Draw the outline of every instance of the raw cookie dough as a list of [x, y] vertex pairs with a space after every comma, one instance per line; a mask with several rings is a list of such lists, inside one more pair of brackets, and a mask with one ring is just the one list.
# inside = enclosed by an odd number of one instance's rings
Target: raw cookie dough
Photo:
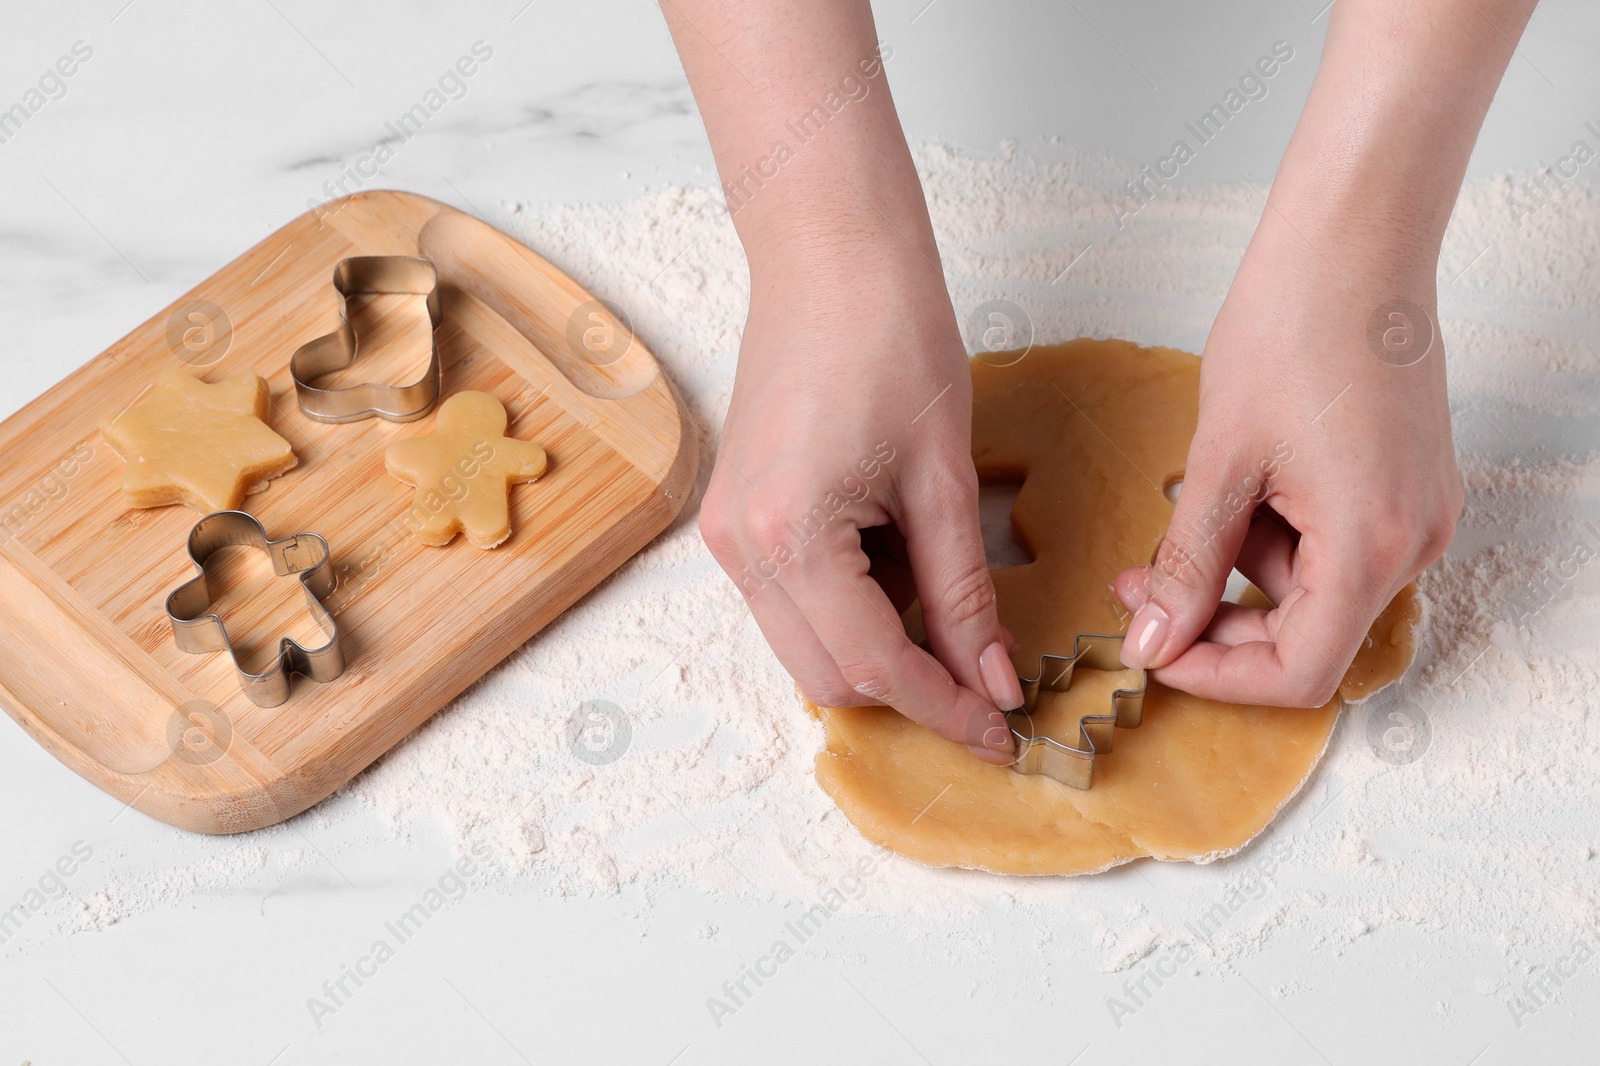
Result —
[[1340, 685], [1339, 694], [1346, 704], [1363, 702], [1395, 680], [1411, 661], [1415, 653], [1416, 636], [1423, 623], [1423, 602], [1413, 586], [1407, 586], [1388, 606], [1373, 623], [1362, 647]]
[[298, 464], [290, 444], [265, 424], [271, 402], [267, 383], [251, 370], [210, 385], [173, 366], [158, 375], [153, 391], [144, 402], [126, 410], [101, 429], [106, 442], [127, 462], [122, 486], [128, 505], [139, 509], [181, 503], [205, 513], [238, 508], [245, 495]]
[[[1151, 682], [1140, 728], [1116, 730], [1114, 751], [1096, 759], [1094, 788], [1083, 791], [982, 761], [885, 707], [824, 709], [827, 747], [815, 764], [819, 782], [865, 837], [922, 863], [1014, 874], [1094, 873], [1139, 857], [1209, 861], [1246, 845], [1301, 787], [1328, 744], [1341, 699], [1311, 710], [1236, 706], [1190, 696]], [[1152, 561], [1172, 512], [1162, 487], [1181, 477], [1197, 414], [1199, 358], [1171, 349], [1143, 349], [1126, 342], [1083, 340], [1052, 348], [1038, 347], [1010, 367], [974, 362], [974, 459], [985, 481], [1024, 481], [1013, 510], [1014, 532], [1036, 561], [994, 572], [1001, 620], [1023, 645], [1013, 661], [1027, 671], [1043, 652], [1069, 649], [1075, 632], [1122, 632], [1126, 616], [1106, 586], [1121, 569]], [[1410, 585], [1378, 622], [1339, 691], [1345, 698], [1362, 698], [1401, 676], [1412, 658], [1419, 607]], [[1080, 670], [1069, 693], [1043, 693], [1034, 717], [1041, 731], [1064, 737], [1087, 708], [1103, 709], [1124, 674]]]
[[462, 530], [470, 542], [481, 549], [493, 549], [510, 536], [508, 494], [510, 485], [534, 480], [546, 472], [546, 452], [537, 444], [504, 436], [508, 416], [499, 400], [484, 392], [465, 391], [448, 398], [438, 411], [434, 433], [399, 441], [390, 446], [385, 454], [387, 470], [399, 480], [417, 488], [408, 521], [423, 544], [441, 546], [448, 543]]

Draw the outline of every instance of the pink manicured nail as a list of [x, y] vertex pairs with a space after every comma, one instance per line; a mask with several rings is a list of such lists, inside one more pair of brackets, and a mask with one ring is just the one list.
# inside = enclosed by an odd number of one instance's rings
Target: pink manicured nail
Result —
[[[1018, 678], [1006, 650], [999, 641], [994, 641], [980, 655], [980, 672], [992, 702], [1002, 711], [1014, 710], [1024, 705]], [[1009, 747], [1009, 735], [1006, 742]]]
[[1121, 659], [1125, 666], [1136, 669], [1147, 669], [1162, 647], [1170, 628], [1170, 617], [1158, 604], [1148, 603], [1138, 611], [1131, 624], [1123, 645]]

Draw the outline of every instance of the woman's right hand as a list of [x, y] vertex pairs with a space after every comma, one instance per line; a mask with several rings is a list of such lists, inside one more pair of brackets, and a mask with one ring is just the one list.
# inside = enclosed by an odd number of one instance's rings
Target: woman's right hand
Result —
[[[815, 251], [800, 247], [755, 279], [733, 396], [699, 523], [707, 545], [740, 589], [775, 653], [809, 699], [823, 707], [884, 703], [991, 762], [1009, 762], [1013, 745], [1002, 711], [1021, 706], [1021, 692], [998, 617], [979, 527], [977, 480], [971, 457], [971, 380], [968, 362], [941, 276], [919, 250], [891, 232], [865, 235]], [[899, 531], [932, 654], [911, 643], [863, 545], [862, 531], [890, 524]]]

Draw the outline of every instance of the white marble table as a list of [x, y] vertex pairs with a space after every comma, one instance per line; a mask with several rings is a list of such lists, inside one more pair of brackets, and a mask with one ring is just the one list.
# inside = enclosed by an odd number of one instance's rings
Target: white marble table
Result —
[[[12, 104], [81, 40], [93, 54], [0, 147], [1, 416], [8, 415], [270, 230], [302, 211], [478, 40], [493, 56], [367, 186], [406, 187], [499, 219], [507, 204], [617, 199], [669, 181], [710, 183], [709, 150], [658, 11], [645, 2], [547, 0], [319, 5], [306, 0], [76, 0], [8, 9], [0, 43], [0, 109]], [[648, 1063], [829, 1060], [938, 1063], [1035, 1053], [1043, 1063], [1137, 1061], [1189, 1051], [1186, 1029], [1227, 1017], [1243, 1061], [1322, 1061], [1275, 1006], [1212, 979], [1160, 1004], [1161, 1023], [1114, 1029], [1101, 1005], [1121, 978], [1063, 964], [1048, 977], [1018, 969], [1015, 988], [977, 987], [960, 973], [913, 970], [889, 923], [863, 920], [858, 960], [805, 959], [746, 1024], [715, 1030], [699, 1001], [726, 976], [728, 957], [698, 947], [695, 930], [714, 920], [725, 943], [758, 942], [783, 914], [782, 907], [685, 894], [657, 899], [472, 898], [451, 915], [452, 929], [412, 951], [321, 1034], [304, 1011], [311, 977], [338, 962], [325, 945], [374, 923], [449, 861], [428, 842], [392, 841], [344, 857], [341, 870], [277, 895], [176, 891], [173, 906], [21, 953], [0, 947], [0, 1062], [191, 1063], [626, 1061]], [[1327, 24], [1319, 1], [1140, 5], [898, 0], [879, 6], [880, 30], [898, 52], [890, 72], [911, 136], [991, 149], [1001, 138], [1046, 136], [1139, 159], [1205, 95], [1280, 37], [1314, 56]], [[1520, 1045], [1499, 1004], [1451, 986], [1448, 960], [1426, 959], [1419, 944], [1391, 957], [1305, 960], [1268, 953], [1251, 964], [1258, 979], [1301, 975], [1327, 993], [1293, 1008], [1319, 1034], [1364, 1027], [1367, 1035], [1334, 1048], [1386, 1048], [1420, 1060], [1465, 1063], [1487, 1043], [1504, 1063], [1539, 1050], [1562, 1058], [1575, 1023], [1549, 1024]], [[80, 838], [107, 864], [157, 861], [187, 848], [185, 835], [129, 813], [55, 763], [8, 721], [0, 719], [0, 907]], [[1551, 1], [1539, 15], [1491, 117], [1472, 171], [1484, 174], [1547, 160], [1585, 119], [1600, 119], [1600, 17], [1582, 0]], [[1196, 163], [1195, 178], [1270, 178], [1295, 110], [1285, 106]], [[1272, 92], [1303, 98], [1313, 70], [1309, 61], [1287, 71]], [[1421, 1016], [1452, 996], [1460, 1000], [1451, 1036]], [[438, 974], [470, 974], [472, 1000], [441, 985]], [[839, 970], [874, 995], [858, 999], [836, 979]], [[92, 868], [70, 890], [92, 897]], [[1008, 952], [1007, 934], [1000, 914], [995, 952]], [[1378, 972], [1401, 974], [1374, 990]]]

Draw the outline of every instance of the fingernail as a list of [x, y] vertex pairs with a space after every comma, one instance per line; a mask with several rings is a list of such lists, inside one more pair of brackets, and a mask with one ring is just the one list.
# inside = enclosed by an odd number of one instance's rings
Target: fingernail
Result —
[[1006, 650], [998, 640], [989, 645], [980, 655], [980, 672], [991, 700], [1002, 711], [1016, 710], [1024, 704], [1017, 675]]
[[1140, 609], [1134, 617], [1123, 645], [1121, 659], [1125, 666], [1135, 669], [1146, 669], [1161, 649], [1170, 627], [1170, 617], [1158, 604], [1148, 603]]

